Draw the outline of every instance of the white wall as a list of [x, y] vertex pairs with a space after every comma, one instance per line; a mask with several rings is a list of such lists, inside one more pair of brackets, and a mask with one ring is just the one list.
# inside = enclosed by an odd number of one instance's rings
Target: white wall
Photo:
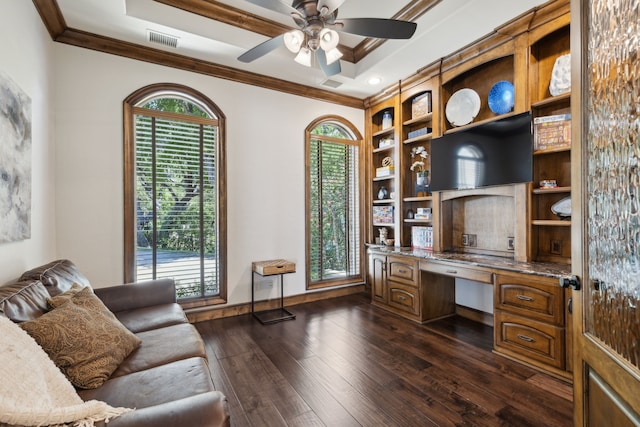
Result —
[[[32, 169], [31, 238], [23, 241], [7, 243], [0, 243], [0, 283], [4, 283], [19, 276], [23, 271], [54, 259], [55, 255], [55, 215], [54, 138], [52, 86], [54, 79], [52, 65], [52, 55], [53, 43], [32, 3], [28, 1], [0, 0], [0, 71], [7, 75], [31, 98], [32, 107]], [[1, 134], [0, 144], [4, 143]]]
[[[135, 90], [153, 83], [168, 82], [183, 84], [201, 92], [215, 102], [227, 118], [228, 254], [228, 300], [230, 305], [250, 301], [251, 262], [279, 258], [289, 259], [297, 263], [297, 273], [285, 275], [285, 295], [305, 293], [304, 263], [305, 259], [304, 186], [304, 128], [321, 115], [337, 114], [352, 122], [363, 133], [364, 111], [201, 75], [59, 44], [55, 48], [56, 60], [56, 155], [58, 257], [73, 259], [96, 287], [121, 283], [123, 278], [123, 100]], [[277, 287], [263, 287], [258, 294], [260, 298], [276, 293]]]

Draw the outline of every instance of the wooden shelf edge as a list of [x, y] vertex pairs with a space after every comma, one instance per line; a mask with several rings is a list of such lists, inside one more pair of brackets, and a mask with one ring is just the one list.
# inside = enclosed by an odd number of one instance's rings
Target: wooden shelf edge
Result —
[[571, 225], [571, 221], [569, 220], [532, 220], [531, 223], [532, 225], [541, 226], [547, 226], [566, 227], [570, 227]]
[[501, 119], [513, 116], [520, 113], [513, 112], [500, 115], [486, 119], [475, 122], [470, 123], [462, 126], [456, 127], [447, 130], [442, 134], [448, 134], [457, 132], [472, 128], [477, 126], [495, 121]]
[[395, 225], [392, 223], [373, 223], [373, 226], [380, 227], [392, 227]]
[[431, 224], [433, 220], [429, 219], [404, 219], [404, 222], [408, 224], [410, 223], [413, 224], [423, 223], [424, 224]]
[[434, 198], [431, 196], [423, 196], [419, 197], [407, 197], [403, 198], [403, 201], [406, 202], [415, 202], [426, 201], [430, 201]]
[[373, 149], [373, 153], [383, 152], [385, 151], [389, 151], [393, 150], [394, 146], [395, 145], [390, 145], [390, 146], [379, 148], [375, 148]]
[[375, 132], [374, 132], [372, 136], [375, 137], [391, 133], [393, 133], [394, 129], [393, 125], [392, 127], [388, 128]]
[[532, 193], [535, 194], [559, 193], [570, 193], [571, 191], [571, 187], [569, 186], [564, 186], [566, 187], [545, 188], [536, 188], [532, 189]]
[[427, 134], [408, 139], [406, 139], [402, 142], [405, 144], [409, 144], [421, 141], [429, 140], [433, 138], [433, 133], [427, 133]]
[[404, 121], [403, 124], [405, 126], [420, 123], [426, 123], [432, 121], [433, 113], [433, 111], [422, 116]]
[[570, 91], [567, 93], [551, 97], [532, 103], [531, 106], [533, 108], [538, 108], [555, 104], [567, 101], [570, 101], [571, 95]]
[[391, 199], [381, 199], [383, 200], [378, 199], [376, 200], [374, 200], [373, 203], [374, 205], [379, 204], [391, 204], [395, 203], [395, 200]]
[[392, 175], [388, 176], [380, 177], [375, 177], [374, 176], [373, 181], [379, 181], [390, 180], [396, 178]]
[[534, 156], [555, 153], [564, 152], [568, 152], [572, 151], [570, 147], [564, 147], [562, 148], [551, 149], [539, 150], [535, 150], [533, 153]]

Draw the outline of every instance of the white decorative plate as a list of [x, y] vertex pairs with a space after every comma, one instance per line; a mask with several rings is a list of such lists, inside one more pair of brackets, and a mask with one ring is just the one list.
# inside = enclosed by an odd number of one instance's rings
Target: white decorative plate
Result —
[[567, 218], [571, 217], [571, 211], [572, 213], [571, 204], [571, 197], [566, 197], [552, 205], [551, 210], [552, 212], [562, 218]]
[[556, 59], [552, 72], [549, 89], [551, 95], [556, 96], [569, 92], [571, 89], [571, 57], [569, 53], [561, 56]]
[[445, 113], [448, 120], [453, 126], [462, 126], [471, 123], [480, 111], [481, 99], [477, 92], [468, 88], [457, 90], [450, 98], [446, 106]]

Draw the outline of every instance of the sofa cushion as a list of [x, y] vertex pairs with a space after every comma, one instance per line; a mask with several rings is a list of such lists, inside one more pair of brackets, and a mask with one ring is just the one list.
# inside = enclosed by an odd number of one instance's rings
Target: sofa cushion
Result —
[[63, 304], [36, 319], [20, 325], [41, 345], [55, 363], [77, 388], [95, 388], [103, 384], [131, 352], [140, 345], [141, 340], [125, 328], [87, 288], [85, 288]]
[[140, 409], [173, 401], [214, 390], [213, 385], [206, 360], [202, 358], [189, 358], [131, 374], [109, 379], [100, 388], [89, 390], [80, 390], [79, 395], [85, 401], [93, 399], [103, 401], [113, 406], [125, 406]]
[[69, 289], [74, 282], [84, 286], [90, 286], [89, 281], [71, 261], [67, 260], [57, 260], [23, 273], [19, 280], [40, 280], [45, 286], [51, 296], [57, 295]]
[[17, 282], [0, 287], [0, 311], [8, 318], [15, 322], [23, 322], [35, 319], [48, 311], [47, 300], [49, 295], [45, 287], [40, 281], [28, 280]]
[[206, 352], [203, 340], [193, 325], [186, 323], [143, 332], [136, 334], [142, 341], [141, 345], [125, 359], [111, 376], [112, 378], [144, 370], [175, 361], [195, 357], [202, 357], [206, 359]]
[[130, 330], [135, 333], [156, 329], [178, 324], [188, 323], [188, 319], [180, 305], [175, 303], [164, 304], [123, 311], [115, 312], [115, 316]]

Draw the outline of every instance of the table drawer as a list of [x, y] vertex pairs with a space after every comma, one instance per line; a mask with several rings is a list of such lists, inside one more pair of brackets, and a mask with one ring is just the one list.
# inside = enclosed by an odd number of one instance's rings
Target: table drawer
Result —
[[418, 262], [419, 261], [404, 257], [398, 257], [388, 256], [388, 279], [413, 286], [417, 286], [419, 281], [419, 275]]
[[548, 279], [519, 275], [504, 275], [496, 274], [494, 301], [497, 308], [534, 319], [551, 322], [559, 326], [564, 326], [564, 292], [555, 279]]
[[550, 365], [563, 370], [565, 365], [564, 342], [564, 328], [528, 319], [496, 309], [494, 313], [495, 326], [494, 331], [495, 346], [499, 350], [504, 349], [512, 353]]
[[391, 282], [388, 282], [389, 300], [388, 304], [392, 307], [405, 311], [414, 315], [419, 315], [420, 311], [419, 302], [419, 289]]
[[426, 271], [438, 274], [471, 280], [491, 284], [493, 283], [493, 273], [488, 271], [472, 269], [473, 268], [461, 267], [460, 265], [428, 261], [424, 261], [420, 263], [420, 269]]

